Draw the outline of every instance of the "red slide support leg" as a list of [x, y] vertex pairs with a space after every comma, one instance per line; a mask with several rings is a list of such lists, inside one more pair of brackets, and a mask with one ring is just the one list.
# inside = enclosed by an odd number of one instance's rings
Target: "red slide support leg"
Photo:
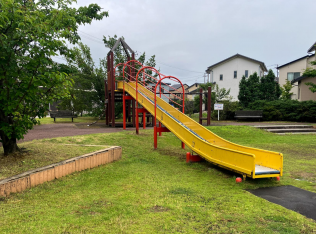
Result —
[[190, 151], [189, 153], [188, 151], [186, 154], [186, 163], [199, 162], [203, 160], [203, 158], [199, 157], [201, 156], [195, 155], [191, 155]]
[[154, 126], [154, 149], [157, 149], [157, 126]]

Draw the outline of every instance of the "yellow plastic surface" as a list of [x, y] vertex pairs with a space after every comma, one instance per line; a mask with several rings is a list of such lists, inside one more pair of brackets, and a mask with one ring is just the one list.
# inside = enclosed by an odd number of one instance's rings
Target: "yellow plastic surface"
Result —
[[[157, 105], [167, 112], [167, 114], [157, 107], [157, 119], [191, 149], [196, 153], [204, 158], [208, 161], [224, 168], [235, 171], [253, 178], [261, 178], [282, 176], [283, 172], [283, 155], [280, 153], [247, 147], [232, 143], [218, 136], [204, 127], [181, 112], [157, 96]], [[138, 103], [148, 110], [153, 116], [155, 112], [154, 102], [154, 93], [150, 91], [146, 88], [138, 84]], [[255, 165], [259, 165], [280, 171], [280, 174], [271, 174], [255, 175]], [[125, 82], [124, 85], [126, 92], [136, 99], [136, 82]], [[118, 87], [123, 87], [123, 85], [119, 84]], [[186, 126], [187, 127], [182, 126], [181, 123]], [[121, 80], [119, 83], [123, 83]]]

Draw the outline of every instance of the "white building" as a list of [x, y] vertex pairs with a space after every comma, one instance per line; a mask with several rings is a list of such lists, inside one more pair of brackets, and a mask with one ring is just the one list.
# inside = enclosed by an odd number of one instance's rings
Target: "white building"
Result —
[[206, 71], [209, 75], [210, 82], [216, 82], [220, 88], [231, 89], [230, 94], [234, 100], [238, 100], [239, 88], [239, 83], [242, 77], [243, 76], [248, 77], [255, 72], [261, 77], [265, 74], [263, 73], [268, 71], [264, 63], [260, 61], [238, 54], [235, 55], [230, 57], [213, 65], [208, 67]]

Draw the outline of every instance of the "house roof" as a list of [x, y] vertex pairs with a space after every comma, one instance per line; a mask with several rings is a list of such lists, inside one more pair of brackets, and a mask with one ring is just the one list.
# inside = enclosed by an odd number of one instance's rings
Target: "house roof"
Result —
[[188, 87], [188, 89], [189, 89], [194, 86], [197, 85], [198, 85], [197, 88], [200, 84], [204, 84], [202, 83], [195, 83]]
[[303, 59], [308, 58], [314, 56], [314, 54], [312, 55], [307, 55], [298, 59], [292, 61], [283, 65], [277, 67], [277, 69], [278, 69], [291, 64]]
[[307, 52], [310, 53], [311, 53], [311, 52], [316, 50], [315, 47], [316, 49], [316, 42], [314, 43], [313, 44], [310, 48], [309, 48]]
[[214, 68], [219, 65], [228, 61], [235, 58], [243, 58], [254, 62], [259, 63], [263, 71], [267, 72], [267, 69], [264, 63], [260, 61], [253, 59], [237, 53], [237, 54], [234, 55], [228, 58], [223, 60], [208, 67], [206, 71], [208, 73]]
[[[171, 86], [171, 87], [175, 89], [179, 89], [181, 86], [181, 84], [175, 84]], [[187, 84], [183, 84], [183, 86], [189, 86]]]
[[299, 81], [304, 79], [309, 77], [304, 76], [301, 76], [299, 77], [298, 77], [292, 80], [291, 83], [292, 84]]

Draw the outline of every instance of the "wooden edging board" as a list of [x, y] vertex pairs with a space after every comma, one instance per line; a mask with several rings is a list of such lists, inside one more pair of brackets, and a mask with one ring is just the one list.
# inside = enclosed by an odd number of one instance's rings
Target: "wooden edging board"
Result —
[[1, 180], [0, 181], [0, 197], [6, 197], [13, 193], [21, 192], [25, 190], [36, 186], [43, 183], [54, 180], [75, 172], [84, 170], [96, 167], [100, 165], [110, 163], [117, 160], [121, 159], [122, 153], [122, 148], [118, 146], [114, 146], [105, 149], [86, 154], [43, 167], [32, 170]]

